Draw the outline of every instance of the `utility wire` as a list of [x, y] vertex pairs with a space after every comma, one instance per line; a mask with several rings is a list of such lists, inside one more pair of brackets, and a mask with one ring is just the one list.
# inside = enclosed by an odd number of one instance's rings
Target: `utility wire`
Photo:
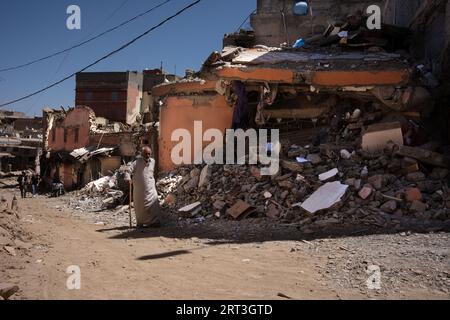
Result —
[[[96, 29], [88, 35], [81, 40], [84, 41], [93, 35], [111, 19], [113, 18], [115, 14], [129, 2], [129, 0], [124, 0], [103, 22], [99, 25], [98, 25]], [[58, 73], [61, 69], [67, 59], [70, 55], [70, 51], [67, 51], [54, 73], [51, 81], [55, 81], [56, 78]], [[36, 107], [36, 106], [39, 102], [42, 96], [38, 95], [34, 101], [26, 111], [25, 114], [27, 114]]]
[[242, 27], [252, 15], [252, 14], [256, 13], [257, 10], [252, 11], [250, 14], [249, 14], [238, 28], [237, 28], [236, 32], [239, 32]]
[[4, 107], [11, 104], [24, 100], [58, 85], [59, 84], [66, 81], [74, 76], [78, 73], [82, 72], [104, 60], [121, 51], [145, 36], [154, 30], [158, 28], [181, 14], [202, 1], [203, 0], [197, 0], [180, 10], [176, 13], [167, 18], [158, 24], [152, 27], [130, 41], [123, 45], [117, 49], [98, 59], [92, 63], [85, 67], [71, 74], [64, 78], [37, 91], [29, 94], [25, 96], [2, 104], [0, 104], [0, 108]]
[[[80, 47], [101, 37], [124, 26], [137, 19], [149, 13], [166, 4], [172, 0], [167, 0], [163, 2], [132, 18], [122, 23], [99, 34], [98, 35], [86, 40], [65, 49], [46, 56], [17, 66], [8, 67], [0, 69], [0, 73], [15, 70], [20, 69], [51, 58], [57, 56], [74, 49]], [[125, 2], [120, 6], [122, 7], [127, 2]]]

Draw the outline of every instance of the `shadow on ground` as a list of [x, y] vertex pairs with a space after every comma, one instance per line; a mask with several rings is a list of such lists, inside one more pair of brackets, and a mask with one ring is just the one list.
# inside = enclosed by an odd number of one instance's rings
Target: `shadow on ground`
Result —
[[205, 244], [209, 245], [232, 244], [237, 244], [273, 241], [291, 241], [312, 240], [329, 238], [355, 237], [382, 234], [395, 234], [403, 231], [407, 231], [419, 233], [440, 232], [450, 232], [450, 226], [448, 222], [436, 221], [431, 225], [424, 226], [420, 224], [406, 224], [399, 229], [391, 228], [383, 228], [372, 225], [360, 224], [345, 225], [339, 224], [321, 228], [316, 228], [307, 233], [301, 231], [300, 226], [293, 224], [282, 224], [277, 221], [273, 221], [263, 218], [248, 219], [240, 221], [221, 220], [209, 221], [201, 223], [188, 223], [184, 222], [180, 224], [172, 217], [160, 228], [143, 229], [123, 227], [96, 230], [99, 232], [111, 232], [115, 233], [108, 238], [113, 239], [135, 239], [159, 237], [183, 239], [190, 239], [195, 238], [207, 240]]

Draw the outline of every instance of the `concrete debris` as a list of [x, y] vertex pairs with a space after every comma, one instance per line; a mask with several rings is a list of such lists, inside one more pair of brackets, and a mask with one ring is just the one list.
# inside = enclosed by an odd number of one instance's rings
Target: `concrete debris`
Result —
[[405, 195], [405, 199], [409, 202], [417, 201], [421, 201], [423, 198], [421, 191], [417, 188], [410, 188], [406, 190]]
[[416, 200], [415, 200], [411, 203], [410, 210], [413, 212], [425, 212], [427, 209], [427, 205], [420, 201]]
[[181, 215], [186, 216], [195, 216], [201, 209], [201, 202], [196, 202], [194, 203], [179, 209], [178, 211]]
[[336, 176], [339, 172], [337, 168], [335, 168], [327, 172], [323, 173], [319, 175], [319, 180], [322, 181], [326, 181]]
[[235, 204], [231, 207], [231, 208], [227, 210], [227, 214], [231, 216], [235, 219], [244, 218], [248, 216], [254, 212], [256, 210], [252, 206], [245, 202], [241, 200], [240, 200]]
[[424, 149], [415, 147], [416, 148], [405, 146], [401, 146], [397, 152], [398, 155], [415, 159], [425, 164], [446, 168], [450, 167], [450, 161], [448, 158], [441, 154]]
[[303, 203], [301, 207], [311, 213], [314, 213], [321, 210], [330, 208], [334, 205], [339, 202], [347, 190], [348, 186], [344, 185], [339, 182], [335, 182], [331, 183], [328, 183], [321, 187], [314, 193]]
[[86, 185], [82, 190], [83, 193], [91, 194], [94, 193], [98, 193], [103, 192], [108, 189], [112, 189], [117, 187], [117, 180], [115, 176], [107, 176], [91, 182]]
[[392, 213], [394, 213], [397, 209], [397, 202], [395, 200], [391, 200], [383, 204], [380, 208], [383, 212]]
[[365, 185], [359, 192], [358, 194], [361, 199], [365, 200], [371, 195], [373, 190], [371, 185]]
[[[405, 152], [402, 130], [398, 125], [382, 125], [383, 131], [368, 130], [350, 131], [343, 135], [352, 121], [362, 121], [361, 128], [367, 128], [364, 121], [374, 124], [382, 118], [361, 110], [352, 117], [353, 109], [334, 129], [327, 128], [327, 133], [314, 143], [307, 143], [317, 138], [316, 132], [302, 143], [287, 135], [281, 141], [280, 168], [273, 176], [262, 176], [260, 165], [228, 165], [182, 166], [170, 171], [160, 173], [157, 185], [159, 195], [165, 209], [182, 218], [193, 219], [193, 215], [207, 218], [242, 220], [250, 216], [301, 224], [302, 228], [310, 233], [314, 228], [344, 222], [353, 223], [359, 220], [372, 226], [396, 225], [402, 217], [428, 212], [431, 220], [434, 216], [445, 217], [449, 214], [450, 200], [448, 184], [449, 170], [441, 165], [441, 161], [431, 161], [421, 153]], [[371, 144], [378, 146], [367, 151], [362, 148], [361, 139], [364, 134], [368, 135]], [[187, 213], [175, 209], [195, 204], [194, 209], [188, 206]], [[310, 214], [316, 214], [317, 220], [311, 219]], [[396, 134], [402, 141], [394, 139]], [[437, 211], [445, 213], [437, 215]]]
[[7, 284], [1, 283], [0, 286], [0, 297], [4, 299], [5, 300], [7, 300], [12, 296], [19, 291], [19, 287], [16, 285]]

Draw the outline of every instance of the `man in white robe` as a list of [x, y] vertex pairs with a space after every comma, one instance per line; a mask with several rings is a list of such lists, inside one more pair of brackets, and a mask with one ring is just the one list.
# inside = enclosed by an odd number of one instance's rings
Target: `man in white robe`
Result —
[[143, 228], [152, 227], [159, 227], [161, 224], [161, 209], [159, 203], [154, 176], [155, 160], [151, 158], [152, 152], [151, 148], [147, 146], [142, 148], [141, 155], [130, 165], [130, 174], [132, 175], [133, 191], [133, 197], [135, 212], [137, 223], [137, 227]]

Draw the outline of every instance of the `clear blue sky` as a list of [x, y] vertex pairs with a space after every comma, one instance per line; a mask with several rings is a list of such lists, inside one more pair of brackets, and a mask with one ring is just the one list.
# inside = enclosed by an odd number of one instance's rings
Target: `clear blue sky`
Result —
[[[95, 35], [163, 2], [163, 0], [87, 0], [0, 0], [0, 69], [27, 62], [66, 48]], [[203, 62], [212, 51], [221, 49], [223, 35], [234, 31], [252, 11], [256, 9], [256, 0], [203, 0], [201, 3], [153, 32], [141, 40], [110, 58], [98, 64], [88, 71], [120, 71], [159, 68], [161, 61], [168, 72], [173, 73], [176, 65], [177, 74], [183, 75], [186, 68], [198, 70]], [[134, 22], [95, 41], [57, 57], [19, 70], [0, 73], [0, 103], [6, 102], [37, 90], [76, 71], [122, 45], [148, 28], [156, 24], [193, 1], [189, 0], [173, 0], [167, 4]], [[64, 83], [36, 96], [9, 106], [2, 109], [22, 111], [31, 116], [41, 115], [43, 106], [57, 107], [62, 106], [73, 106], [74, 100], [75, 82], [73, 78]], [[81, 30], [67, 30], [66, 25], [67, 15], [66, 10], [71, 3], [81, 7]], [[124, 3], [123, 8], [117, 10]]]

